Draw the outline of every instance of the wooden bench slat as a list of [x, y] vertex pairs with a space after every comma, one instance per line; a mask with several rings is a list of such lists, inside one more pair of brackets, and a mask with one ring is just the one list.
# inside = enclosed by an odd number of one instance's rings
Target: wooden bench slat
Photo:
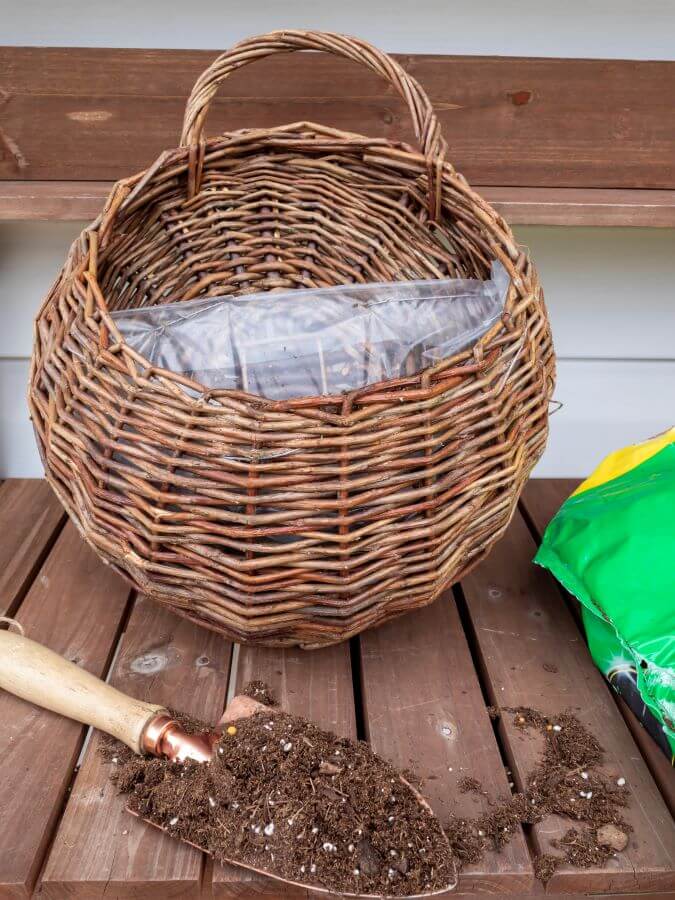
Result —
[[39, 479], [9, 479], [0, 485], [0, 597], [0, 615], [10, 615], [24, 595], [48, 552], [65, 518], [65, 512], [46, 481]]
[[[240, 646], [237, 669], [236, 688], [239, 692], [250, 680], [259, 680], [266, 682], [275, 694], [281, 708], [288, 712], [306, 717], [323, 728], [353, 739], [357, 736], [349, 645], [343, 644], [310, 651], [293, 648], [267, 648], [251, 646]], [[255, 895], [303, 897], [308, 893], [299, 889], [282, 889], [279, 883], [231, 866], [214, 865], [212, 888], [214, 898], [249, 897]]]
[[[0, 721], [4, 724], [0, 736], [0, 755], [4, 775], [0, 781], [0, 809], [4, 818], [0, 833], [0, 897], [29, 897], [76, 764], [86, 729], [80, 724], [38, 708], [0, 691]], [[103, 564], [83, 542], [71, 523], [65, 527], [16, 615], [29, 637], [42, 643], [99, 676], [106, 671], [118, 635], [130, 590], [119, 576]]]
[[[124, 807], [124, 801], [109, 780], [109, 768], [99, 753], [100, 735], [95, 733], [86, 753], [42, 877], [42, 893], [48, 898], [113, 896], [117, 898], [186, 897], [199, 895], [203, 855], [188, 845], [171, 838], [129, 814]], [[224, 707], [230, 664], [231, 644], [212, 632], [202, 629], [145, 598], [139, 598], [131, 615], [110, 680], [113, 685], [138, 698], [169, 705], [207, 721], [217, 721]]]
[[[432, 101], [452, 150], [451, 162], [474, 184], [616, 188], [673, 188], [675, 65], [672, 61], [652, 61], [481, 56], [421, 55], [397, 56], [404, 68], [418, 79]], [[150, 165], [160, 152], [177, 144], [186, 101], [197, 76], [213, 61], [218, 51], [32, 47], [0, 47], [0, 82], [11, 101], [3, 106], [3, 128], [15, 151], [0, 158], [0, 177], [11, 179], [115, 180]], [[232, 77], [211, 104], [207, 127], [208, 136], [243, 127], [264, 128], [286, 122], [317, 121], [350, 131], [413, 142], [410, 114], [393, 89], [377, 76], [352, 62], [324, 54], [297, 54], [263, 59]]]
[[[458, 792], [458, 782], [464, 775], [478, 778], [491, 798], [510, 796], [508, 781], [452, 593], [448, 593], [431, 606], [363, 634], [360, 639], [366, 729], [373, 748], [401, 768], [409, 767], [423, 778], [422, 790], [442, 822], [451, 814], [473, 817], [488, 809], [487, 800]], [[532, 864], [523, 833], [521, 829], [501, 853], [488, 852], [479, 863], [467, 866], [461, 874], [457, 891], [520, 893], [531, 888], [534, 882]]]
[[[606, 867], [582, 870], [563, 865], [548, 883], [549, 892], [675, 890], [675, 828], [659, 792], [605, 684], [584, 645], [583, 638], [551, 576], [531, 563], [536, 548], [523, 519], [517, 515], [486, 561], [464, 579], [463, 586], [486, 677], [495, 703], [503, 707], [532, 706], [551, 716], [569, 707], [602, 743], [607, 755], [606, 771], [614, 777], [625, 776], [634, 797], [625, 815], [634, 828], [627, 851], [610, 860]], [[534, 734], [524, 734], [515, 727], [508, 713], [500, 721], [500, 731], [506, 743], [518, 784], [522, 786], [538, 759], [541, 742]], [[551, 818], [532, 829], [539, 851], [549, 852], [551, 839], [561, 836], [573, 823]], [[544, 664], [555, 665], [557, 672], [545, 671]]]
[[[603, 189], [598, 188], [520, 187], [481, 186], [476, 184], [475, 189], [512, 225], [554, 225], [636, 227], [675, 227], [675, 190], [648, 190], [632, 188]], [[114, 183], [110, 181], [0, 181], [0, 221], [39, 220], [64, 221], [90, 221], [98, 216]]]
[[562, 504], [580, 484], [580, 479], [531, 479], [526, 485], [521, 496], [521, 505], [540, 539], [547, 526]]
[[512, 225], [540, 225], [618, 227], [643, 227], [660, 228], [675, 227], [675, 190], [646, 190], [632, 187], [620, 188], [510, 187], [489, 186], [475, 188]]
[[[618, 695], [615, 695], [620, 710], [639, 748], [671, 814], [675, 816], [675, 770], [670, 762], [627, 705]], [[523, 494], [522, 503], [529, 518], [541, 537], [550, 520], [560, 506], [578, 484], [578, 481], [561, 479], [553, 480], [536, 479], [529, 482]]]

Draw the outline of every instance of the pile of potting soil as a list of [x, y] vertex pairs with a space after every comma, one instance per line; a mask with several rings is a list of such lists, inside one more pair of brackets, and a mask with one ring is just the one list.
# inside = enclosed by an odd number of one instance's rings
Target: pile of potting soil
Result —
[[[128, 795], [128, 808], [176, 836], [201, 847], [218, 859], [237, 861], [293, 881], [321, 886], [340, 893], [403, 895], [425, 893], [455, 885], [456, 873], [455, 859], [438, 821], [393, 768], [371, 751], [367, 744], [338, 738], [299, 718], [280, 712], [259, 712], [252, 716], [229, 723], [211, 764], [177, 763], [136, 755], [116, 742], [103, 750], [115, 766], [113, 777], [120, 791]], [[179, 717], [188, 731], [205, 730], [205, 725]]]
[[[612, 780], [601, 769], [605, 753], [596, 739], [570, 712], [548, 717], [530, 708], [507, 709], [517, 728], [540, 730], [545, 739], [541, 760], [529, 776], [524, 790], [502, 800], [490, 800], [488, 811], [474, 818], [452, 817], [442, 828], [391, 766], [373, 753], [367, 744], [335, 737], [303, 719], [279, 712], [263, 712], [229, 723], [212, 764], [178, 763], [138, 756], [117, 741], [104, 744], [103, 752], [114, 765], [112, 777], [121, 792], [128, 795], [128, 808], [174, 835], [204, 848], [216, 858], [237, 861], [296, 882], [325, 887], [337, 893], [405, 895], [441, 890], [454, 883], [458, 869], [479, 861], [488, 849], [499, 851], [523, 825], [534, 824], [553, 814], [571, 819], [576, 825], [552, 844], [561, 854], [543, 854], [535, 862], [535, 874], [545, 882], [564, 861], [576, 867], [601, 865], [626, 847], [631, 827], [621, 816], [630, 796], [624, 779]], [[253, 682], [244, 690], [248, 696], [272, 705], [275, 700], [262, 682]], [[487, 795], [477, 778], [460, 779], [459, 790]], [[187, 731], [205, 730], [206, 725], [177, 714]], [[503, 711], [491, 710], [496, 719]]]
[[[528, 777], [525, 791], [515, 793], [508, 799], [490, 803], [489, 811], [475, 819], [453, 818], [444, 827], [460, 865], [478, 861], [487, 848], [498, 850], [510, 840], [521, 824], [535, 824], [552, 815], [569, 818], [579, 827], [571, 827], [562, 837], [551, 843], [560, 855], [542, 854], [535, 860], [535, 873], [540, 880], [547, 881], [559, 866], [566, 862], [576, 867], [600, 866], [627, 846], [632, 827], [621, 816], [630, 796], [624, 778], [610, 779], [600, 768], [604, 760], [604, 752], [598, 741], [573, 714], [567, 712], [548, 717], [529, 707], [504, 710], [514, 716], [514, 723], [518, 728], [539, 730], [545, 737], [544, 750], [539, 763]], [[480, 783], [475, 778], [465, 777], [459, 783], [459, 790], [485, 794]], [[500, 716], [499, 710], [492, 710], [493, 718]]]

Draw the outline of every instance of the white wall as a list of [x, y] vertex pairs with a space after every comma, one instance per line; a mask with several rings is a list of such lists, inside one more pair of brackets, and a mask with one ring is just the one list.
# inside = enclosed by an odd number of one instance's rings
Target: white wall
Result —
[[[516, 228], [517, 238], [529, 247], [541, 273], [559, 359], [556, 397], [564, 406], [551, 417], [551, 438], [537, 475], [583, 476], [600, 456], [625, 443], [645, 438], [675, 422], [675, 290], [675, 233], [669, 230], [631, 229], [529, 228]], [[33, 314], [60, 267], [67, 247], [79, 231], [80, 223], [29, 224], [9, 223], [0, 226], [0, 308], [3, 326], [0, 332], [0, 475], [38, 475], [41, 470], [27, 416], [25, 398]]]
[[320, 28], [359, 35], [390, 51], [502, 55], [665, 59], [672, 58], [675, 29], [675, 3], [669, 0], [512, 0], [506, 3], [495, 0], [372, 0], [227, 0], [117, 0], [105, 3], [95, 0], [0, 0], [0, 43], [20, 45], [222, 48], [243, 37], [279, 28]]
[[[413, 5], [380, 0], [338, 4], [328, 0], [287, 0], [283, 3], [199, 0], [188, 5], [173, 0], [123, 1], [107, 4], [77, 0], [0, 0], [1, 44], [221, 48], [246, 35], [281, 27], [316, 27], [355, 33], [391, 51], [622, 58], [672, 58], [675, 54], [675, 3], [670, 0], [570, 0], [564, 4], [535, 0], [451, 2], [447, 0], [421, 0]], [[517, 237], [530, 248], [540, 270], [553, 325], [559, 360], [558, 398], [564, 406], [552, 416], [550, 444], [537, 472], [542, 475], [579, 476], [586, 474], [601, 455], [622, 444], [647, 437], [675, 422], [675, 230], [537, 228], [517, 228]], [[32, 315], [61, 265], [67, 247], [84, 223], [0, 224], [0, 477], [41, 473], [27, 416], [25, 398]]]

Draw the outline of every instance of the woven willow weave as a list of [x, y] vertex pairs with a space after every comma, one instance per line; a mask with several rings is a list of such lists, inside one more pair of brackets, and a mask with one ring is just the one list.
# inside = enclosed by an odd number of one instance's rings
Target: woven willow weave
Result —
[[[506, 528], [528, 474], [544, 449], [555, 360], [543, 298], [534, 267], [501, 218], [444, 159], [446, 147], [431, 105], [420, 86], [396, 62], [360, 40], [335, 34], [284, 31], [246, 40], [219, 58], [198, 80], [188, 102], [180, 148], [165, 152], [147, 171], [116, 184], [100, 217], [79, 237], [37, 317], [30, 389], [31, 415], [49, 481], [86, 540], [142, 592], [205, 626], [238, 640], [312, 647], [335, 642], [430, 601], [482, 559]], [[409, 376], [345, 394], [272, 402], [241, 391], [209, 390], [180, 375], [156, 369], [123, 342], [110, 312], [213, 295], [365, 282], [454, 277], [485, 277], [497, 257], [513, 279], [502, 319], [472, 349]], [[202, 134], [207, 110], [218, 86], [233, 70], [268, 55], [298, 50], [323, 50], [356, 60], [383, 76], [407, 102], [421, 149], [302, 122], [274, 129], [241, 131], [206, 140]]]

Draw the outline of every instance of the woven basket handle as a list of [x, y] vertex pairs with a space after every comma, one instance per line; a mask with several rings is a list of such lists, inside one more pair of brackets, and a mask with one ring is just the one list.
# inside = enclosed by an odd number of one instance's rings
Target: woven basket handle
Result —
[[[203, 144], [203, 130], [210, 103], [220, 84], [235, 70], [272, 54], [304, 50], [323, 51], [351, 59], [362, 64], [376, 72], [392, 85], [406, 102], [410, 112], [416, 136], [427, 161], [429, 192], [429, 211], [432, 218], [437, 220], [440, 209], [441, 168], [444, 162], [447, 145], [441, 134], [440, 126], [429, 99], [419, 83], [389, 56], [362, 40], [335, 33], [314, 31], [284, 30], [249, 38], [237, 44], [217, 58], [197, 79], [187, 103], [180, 145], [191, 148], [191, 161], [199, 158], [197, 148]], [[192, 190], [199, 189], [193, 180]]]

